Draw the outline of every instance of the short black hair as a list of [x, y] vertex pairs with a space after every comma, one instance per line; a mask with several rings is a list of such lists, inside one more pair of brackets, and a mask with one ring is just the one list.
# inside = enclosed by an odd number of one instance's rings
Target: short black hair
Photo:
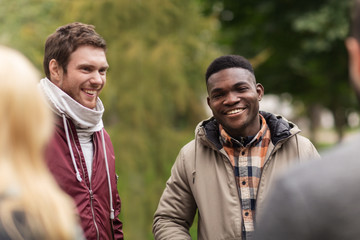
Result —
[[211, 75], [212, 75], [222, 70], [229, 68], [241, 68], [249, 70], [254, 76], [254, 71], [252, 66], [250, 62], [245, 58], [243, 56], [237, 55], [225, 55], [217, 58], [208, 66], [205, 76], [207, 82]]

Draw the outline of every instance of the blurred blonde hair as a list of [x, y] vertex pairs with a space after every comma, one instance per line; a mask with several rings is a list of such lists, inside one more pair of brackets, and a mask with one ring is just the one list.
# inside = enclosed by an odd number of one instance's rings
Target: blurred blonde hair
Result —
[[0, 223], [12, 239], [23, 239], [14, 221], [14, 213], [21, 213], [21, 221], [24, 221], [30, 234], [34, 236], [39, 236], [43, 239], [75, 239], [77, 222], [75, 207], [69, 197], [62, 192], [49, 172], [45, 164], [43, 156], [45, 146], [51, 135], [53, 124], [52, 114], [37, 86], [39, 75], [33, 66], [21, 53], [9, 48], [0, 46], [0, 163]]

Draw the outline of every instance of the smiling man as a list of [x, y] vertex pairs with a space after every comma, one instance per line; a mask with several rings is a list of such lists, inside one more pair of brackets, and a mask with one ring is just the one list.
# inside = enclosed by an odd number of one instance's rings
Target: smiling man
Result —
[[47, 97], [50, 107], [57, 116], [56, 126], [54, 135], [46, 150], [46, 160], [49, 168], [61, 188], [74, 199], [86, 239], [123, 239], [122, 223], [118, 217], [120, 212], [121, 204], [117, 188], [117, 177], [115, 173], [115, 160], [113, 147], [109, 136], [103, 126], [102, 117], [104, 108], [99, 96], [106, 82], [106, 72], [109, 66], [106, 57], [106, 44], [104, 39], [94, 31], [94, 26], [81, 23], [72, 23], [59, 28], [47, 38], [45, 46], [44, 67], [46, 77], [40, 81], [40, 87]]
[[253, 234], [256, 215], [260, 212], [267, 195], [271, 181], [274, 177], [291, 166], [309, 158], [319, 158], [319, 154], [309, 140], [299, 134], [300, 130], [296, 125], [279, 116], [270, 113], [259, 111], [259, 104], [264, 94], [264, 87], [256, 81], [253, 69], [249, 61], [241, 56], [233, 55], [227, 55], [215, 59], [208, 68], [205, 76], [208, 94], [207, 101], [213, 115], [210, 119], [200, 122], [196, 129], [195, 139], [190, 142], [182, 148], [176, 160], [154, 216], [153, 231], [156, 240], [173, 239], [191, 239], [189, 229], [193, 222], [197, 210], [198, 212], [198, 240], [227, 239], [251, 239]]

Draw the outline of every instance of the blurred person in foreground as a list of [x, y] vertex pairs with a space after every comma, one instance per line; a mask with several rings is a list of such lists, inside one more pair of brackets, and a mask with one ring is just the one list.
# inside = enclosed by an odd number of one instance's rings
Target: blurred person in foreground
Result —
[[267, 112], [259, 111], [259, 104], [264, 94], [264, 87], [256, 81], [253, 69], [248, 60], [240, 56], [234, 55], [226, 55], [215, 59], [208, 68], [205, 76], [208, 95], [207, 100], [208, 105], [212, 111], [213, 117], [200, 123], [196, 129], [195, 139], [182, 148], [174, 164], [154, 217], [153, 228], [155, 239], [190, 239], [189, 229], [192, 224], [198, 209], [198, 239], [202, 240], [221, 239], [251, 239], [253, 233], [256, 214], [260, 212], [268, 191], [272, 179], [287, 168], [309, 157], [319, 157], [318, 153], [312, 143], [306, 138], [299, 134], [300, 130], [296, 125], [279, 116]]
[[47, 98], [49, 104], [56, 116], [55, 132], [46, 150], [46, 159], [48, 166], [61, 188], [73, 198], [77, 207], [86, 239], [123, 239], [122, 223], [119, 219], [121, 204], [117, 188], [117, 176], [115, 172], [115, 159], [113, 147], [109, 136], [104, 128], [102, 118], [104, 107], [99, 97], [98, 97], [106, 82], [106, 73], [109, 66], [106, 57], [106, 42], [96, 31], [94, 26], [81, 23], [71, 23], [60, 27], [48, 37], [45, 44], [44, 63], [45, 78], [40, 80], [40, 86]]
[[53, 124], [51, 112], [46, 105], [45, 99], [38, 89], [38, 75], [34, 67], [21, 53], [9, 48], [0, 46], [0, 80], [1, 84], [0, 91], [0, 239], [60, 240], [83, 239], [82, 232], [76, 217], [76, 209], [70, 197], [63, 193], [48, 170], [44, 161], [44, 149], [52, 134]]
[[[360, 169], [360, 136], [356, 136], [322, 155], [322, 160], [295, 168], [276, 180], [272, 191], [263, 213], [260, 217], [255, 239], [262, 240], [302, 240], [306, 239], [347, 240], [360, 238]], [[349, 54], [349, 73], [352, 85], [360, 101], [360, 1], [356, 0], [354, 4], [351, 28], [351, 36], [347, 38], [345, 43]]]

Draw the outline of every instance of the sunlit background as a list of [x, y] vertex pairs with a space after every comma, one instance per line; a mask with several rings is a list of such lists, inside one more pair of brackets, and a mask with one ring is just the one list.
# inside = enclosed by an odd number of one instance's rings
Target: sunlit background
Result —
[[[348, 81], [347, 68], [347, 57], [343, 40], [348, 35], [349, 0], [298, 1], [290, 0], [224, 0], [50, 0], [0, 0], [0, 43], [17, 49], [25, 54], [37, 67], [43, 76], [42, 63], [44, 42], [48, 35], [54, 32], [58, 26], [77, 21], [95, 25], [97, 31], [106, 39], [108, 46], [107, 57], [110, 65], [107, 84], [101, 95], [105, 108], [104, 123], [112, 139], [116, 155], [117, 172], [119, 176], [118, 188], [122, 201], [122, 212], [120, 217], [124, 224], [124, 233], [127, 240], [153, 239], [151, 229], [153, 215], [173, 163], [180, 148], [193, 138], [196, 124], [203, 119], [211, 116], [206, 104], [206, 93], [204, 73], [210, 62], [216, 57], [226, 54], [238, 54], [250, 59], [254, 66], [257, 80], [264, 85], [266, 94], [261, 104], [261, 109], [281, 114], [298, 125], [321, 151], [352, 135], [359, 126], [358, 106]], [[190, 231], [196, 237], [196, 225]]]

